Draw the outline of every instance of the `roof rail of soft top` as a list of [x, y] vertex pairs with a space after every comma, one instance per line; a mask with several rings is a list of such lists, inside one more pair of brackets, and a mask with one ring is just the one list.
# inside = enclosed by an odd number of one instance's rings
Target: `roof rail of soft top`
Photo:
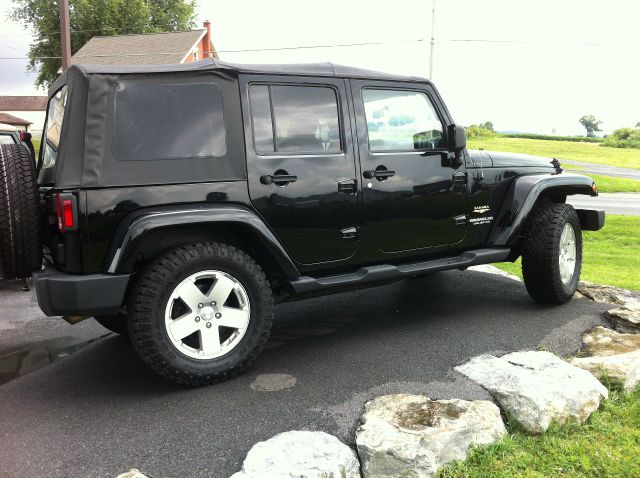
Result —
[[429, 82], [425, 78], [409, 76], [396, 75], [388, 73], [335, 64], [330, 62], [316, 63], [286, 64], [242, 64], [230, 63], [211, 58], [195, 62], [183, 64], [137, 65], [93, 65], [89, 64], [73, 65], [85, 74], [119, 74], [156, 73], [223, 70], [239, 73], [270, 74], [280, 74], [308, 76], [349, 77], [356, 78], [368, 78], [403, 81], [422, 82]]

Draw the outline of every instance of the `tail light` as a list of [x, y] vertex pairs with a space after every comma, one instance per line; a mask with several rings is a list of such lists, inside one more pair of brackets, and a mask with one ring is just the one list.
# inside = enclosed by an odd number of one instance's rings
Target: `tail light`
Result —
[[77, 201], [75, 196], [70, 193], [58, 193], [56, 196], [56, 206], [58, 225], [59, 230], [63, 233], [65, 232], [77, 230], [78, 221], [77, 210]]

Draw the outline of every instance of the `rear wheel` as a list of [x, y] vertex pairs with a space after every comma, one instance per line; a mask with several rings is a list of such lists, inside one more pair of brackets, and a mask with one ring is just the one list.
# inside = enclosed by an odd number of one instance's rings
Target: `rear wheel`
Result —
[[177, 383], [199, 386], [221, 381], [232, 377], [246, 369], [262, 349], [268, 338], [273, 320], [274, 308], [272, 293], [265, 274], [252, 258], [239, 249], [221, 243], [207, 242], [178, 247], [149, 264], [140, 274], [131, 293], [128, 308], [129, 335], [137, 352], [156, 372]]
[[29, 151], [24, 145], [16, 144], [0, 145], [0, 278], [9, 280], [29, 277], [32, 272], [41, 268], [42, 258], [41, 227], [39, 211], [39, 201], [37, 196], [36, 175], [35, 165]]
[[542, 303], [557, 304], [565, 303], [571, 299], [578, 285], [581, 270], [582, 258], [582, 239], [580, 222], [576, 212], [572, 206], [567, 204], [546, 203], [541, 205], [532, 212], [528, 220], [526, 227], [522, 253], [522, 267], [524, 282], [528, 292], [533, 299]]

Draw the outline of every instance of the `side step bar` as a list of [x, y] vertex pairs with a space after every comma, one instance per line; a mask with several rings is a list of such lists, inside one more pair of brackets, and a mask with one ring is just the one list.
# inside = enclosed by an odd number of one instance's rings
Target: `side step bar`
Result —
[[324, 289], [345, 288], [381, 281], [396, 280], [418, 274], [460, 268], [465, 268], [470, 266], [495, 262], [500, 262], [506, 260], [510, 253], [510, 249], [506, 248], [499, 249], [483, 249], [467, 251], [457, 256], [400, 265], [385, 264], [363, 267], [352, 273], [316, 278], [305, 276], [300, 277], [290, 282], [291, 285], [296, 293], [306, 293]]

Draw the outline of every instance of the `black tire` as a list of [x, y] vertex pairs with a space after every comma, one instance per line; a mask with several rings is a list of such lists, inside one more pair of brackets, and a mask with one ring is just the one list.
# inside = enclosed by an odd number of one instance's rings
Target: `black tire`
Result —
[[[274, 316], [274, 302], [272, 292], [266, 276], [258, 264], [248, 255], [235, 247], [215, 242], [207, 242], [180, 246], [150, 262], [138, 276], [129, 297], [128, 308], [128, 322], [129, 334], [135, 349], [142, 359], [156, 372], [174, 382], [194, 386], [201, 386], [229, 379], [245, 370], [262, 350], [269, 336]], [[192, 274], [213, 269], [232, 275], [244, 288], [248, 296], [250, 307], [249, 322], [246, 331], [235, 347], [225, 354], [214, 359], [195, 359], [184, 354], [171, 342], [165, 324], [165, 309], [175, 288]]]
[[[532, 211], [525, 227], [525, 232], [522, 249], [522, 269], [525, 286], [530, 296], [536, 301], [547, 304], [562, 304], [568, 302], [576, 290], [579, 280], [582, 262], [582, 238], [580, 222], [576, 212], [572, 206], [567, 204], [556, 204], [548, 202], [542, 204]], [[565, 284], [561, 277], [559, 261], [560, 251], [560, 240], [565, 224], [571, 224], [574, 230], [576, 251], [574, 272], [570, 280]]]
[[127, 319], [126, 315], [122, 314], [110, 316], [98, 316], [94, 317], [97, 322], [104, 327], [110, 331], [119, 335], [128, 336], [128, 332]]
[[41, 268], [42, 260], [41, 222], [37, 189], [35, 164], [28, 149], [24, 145], [16, 144], [0, 145], [0, 278], [9, 280], [26, 278], [30, 276], [32, 272]]

